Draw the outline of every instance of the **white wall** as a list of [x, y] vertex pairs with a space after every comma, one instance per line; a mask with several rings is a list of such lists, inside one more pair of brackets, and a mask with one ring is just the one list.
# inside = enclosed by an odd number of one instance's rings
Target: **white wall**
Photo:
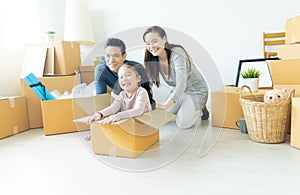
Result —
[[[284, 31], [286, 19], [299, 15], [300, 1], [296, 0], [283, 1], [279, 0], [199, 0], [176, 0], [172, 1], [152, 0], [127, 0], [129, 1], [119, 0], [108, 1], [100, 0], [88, 0], [92, 11], [95, 36], [97, 42], [103, 41], [107, 37], [120, 32], [137, 27], [153, 25], [158, 25], [179, 31], [189, 36], [199, 43], [206, 49], [213, 59], [222, 75], [222, 78], [225, 84], [233, 84], [235, 79], [238, 62], [241, 59], [262, 57], [262, 31]], [[18, 84], [20, 72], [20, 63], [23, 61], [22, 50], [14, 51], [13, 49], [4, 47], [0, 44], [0, 69], [6, 71], [1, 71], [0, 80], [0, 96], [7, 95], [17, 95], [21, 93]], [[39, 0], [40, 28], [40, 34], [42, 29], [52, 25], [57, 31], [59, 40], [63, 38], [64, 10], [65, 0]], [[8, 39], [1, 34], [3, 24], [0, 19], [0, 40]], [[88, 53], [93, 46], [83, 47], [83, 52]], [[172, 39], [170, 42], [181, 44], [180, 40]], [[41, 37], [37, 36], [36, 41], [41, 41]], [[25, 23], [21, 18], [19, 23]], [[19, 0], [11, 0], [15, 3]], [[136, 39], [142, 39], [138, 35]], [[17, 21], [8, 18], [7, 20]], [[13, 7], [11, 11], [15, 11]], [[8, 70], [5, 66], [9, 66]]]

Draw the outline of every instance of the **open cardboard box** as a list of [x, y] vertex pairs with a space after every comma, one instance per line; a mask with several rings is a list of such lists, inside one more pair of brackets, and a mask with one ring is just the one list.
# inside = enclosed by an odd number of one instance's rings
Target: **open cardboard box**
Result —
[[[114, 123], [110, 124], [101, 124], [97, 122], [90, 123], [90, 127], [92, 139], [92, 144], [93, 152], [97, 154], [102, 154], [106, 155], [115, 156], [135, 158], [137, 157], [146, 150], [159, 140], [159, 128], [175, 118], [177, 116], [170, 113], [162, 110], [156, 109], [143, 115], [139, 117], [131, 118]], [[112, 98], [109, 94], [105, 94], [87, 98], [81, 98], [75, 101], [81, 108], [85, 110], [88, 115], [91, 115], [95, 113], [95, 111], [103, 109], [111, 104]], [[77, 123], [84, 123], [87, 121], [87, 117], [85, 117], [74, 121]]]
[[[23, 94], [21, 95], [26, 97], [27, 109], [28, 114], [29, 126], [31, 128], [39, 128], [43, 127], [43, 122], [41, 106], [41, 100], [39, 96], [28, 86], [24, 80], [25, 79], [21, 79], [20, 81], [22, 93]], [[49, 91], [51, 91], [55, 89], [59, 91], [62, 95], [65, 91], [71, 92], [72, 88], [77, 85], [80, 84], [80, 75], [76, 74], [78, 75], [64, 76], [58, 76], [42, 77], [38, 78]]]
[[73, 102], [77, 99], [75, 98], [70, 98], [66, 99], [48, 100], [41, 101], [42, 117], [43, 118], [44, 132], [45, 135], [51, 135], [58, 134], [75, 132], [89, 129], [88, 125], [83, 123], [77, 124], [73, 123], [73, 120], [77, 118], [86, 116], [85, 110], [84, 112], [81, 107], [80, 107], [76, 104]]

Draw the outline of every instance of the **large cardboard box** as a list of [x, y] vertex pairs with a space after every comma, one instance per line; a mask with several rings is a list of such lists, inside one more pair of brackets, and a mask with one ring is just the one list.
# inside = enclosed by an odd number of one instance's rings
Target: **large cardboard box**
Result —
[[268, 61], [268, 63], [272, 79], [274, 89], [279, 89], [286, 88], [291, 90], [295, 89], [295, 93], [294, 96], [299, 96], [300, 94], [300, 59], [292, 59], [290, 60], [274, 60]]
[[18, 133], [29, 129], [27, 110], [26, 103], [26, 98], [24, 97], [0, 97], [0, 111], [1, 109], [0, 116], [0, 138], [2, 138], [13, 135]]
[[275, 60], [267, 61], [270, 71], [273, 83], [273, 85], [299, 85], [300, 83], [300, 59], [294, 59], [292, 60]]
[[280, 59], [284, 60], [293, 59], [300, 59], [300, 44], [288, 44], [284, 45], [278, 46], [277, 55]]
[[293, 98], [292, 99], [292, 106], [291, 123], [291, 130], [290, 141], [290, 145], [299, 149], [300, 149], [300, 113], [300, 97], [295, 97]]
[[[165, 124], [172, 120], [176, 117], [175, 115], [162, 110], [156, 109], [141, 116], [120, 121], [116, 123], [110, 124], [100, 124], [94, 121], [90, 126], [91, 133], [92, 139], [92, 144], [93, 152], [97, 154], [102, 154], [106, 155], [134, 158], [138, 157], [142, 153], [149, 148], [155, 143], [159, 140], [159, 128]], [[92, 101], [88, 98], [76, 100], [76, 103], [86, 110], [89, 115], [93, 114], [96, 110], [100, 110], [107, 106], [111, 104], [111, 96], [108, 94], [102, 94], [104, 95], [95, 96]]]
[[286, 27], [285, 40], [285, 44], [289, 44], [298, 43], [300, 42], [300, 16], [296, 16], [296, 17], [291, 18], [286, 21]]
[[212, 122], [212, 126], [223, 127], [227, 128], [238, 129], [238, 128], [235, 123], [239, 119], [243, 117], [243, 113], [242, 108], [239, 101], [240, 95], [240, 90], [236, 89], [238, 90], [225, 90], [213, 91], [211, 94], [211, 102]]
[[[29, 126], [31, 128], [39, 128], [43, 127], [42, 113], [41, 108], [41, 100], [34, 92], [26, 83], [23, 79], [20, 80], [21, 84], [22, 96], [26, 96], [27, 108], [28, 112]], [[44, 84], [46, 88], [50, 91], [57, 89], [62, 94], [66, 91], [71, 92], [72, 88], [77, 85], [80, 84], [80, 76], [78, 75], [74, 75], [72, 76], [64, 76], [42, 77], [38, 79]]]
[[41, 43], [30, 44], [26, 45], [26, 47], [30, 47], [45, 46], [52, 48], [54, 47], [54, 53], [49, 51], [47, 53], [47, 59], [45, 65], [45, 70], [47, 70], [51, 72], [43, 72], [47, 75], [48, 74], [53, 74], [51, 71], [53, 66], [53, 61], [48, 59], [52, 59], [52, 57], [48, 55], [53, 55], [54, 59], [54, 74], [56, 75], [62, 75], [71, 74], [77, 71], [79, 66], [81, 65], [80, 49], [80, 45], [78, 43], [63, 41], [53, 41], [49, 42]]
[[83, 123], [79, 123], [75, 124], [72, 120], [86, 116], [86, 112], [76, 104], [74, 102], [75, 99], [71, 98], [69, 99], [47, 100], [41, 102], [42, 114], [44, 130], [44, 134], [47, 135], [59, 134], [66, 133], [74, 132], [83, 130], [87, 130], [89, 129], [89, 125]]

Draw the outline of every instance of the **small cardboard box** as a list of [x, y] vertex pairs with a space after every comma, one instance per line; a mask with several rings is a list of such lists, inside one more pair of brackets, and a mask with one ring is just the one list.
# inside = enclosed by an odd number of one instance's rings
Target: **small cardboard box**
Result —
[[[31, 128], [39, 128], [43, 127], [42, 113], [41, 108], [41, 100], [34, 92], [26, 83], [23, 79], [20, 80], [21, 84], [22, 96], [26, 96], [27, 108], [28, 112], [29, 126]], [[72, 88], [76, 85], [80, 84], [80, 76], [78, 75], [75, 75], [71, 76], [62, 76], [42, 77], [38, 79], [45, 85], [45, 87], [50, 91], [56, 89], [62, 94], [66, 91], [71, 92]]]
[[280, 59], [284, 60], [293, 59], [300, 59], [300, 44], [286, 44], [288, 45], [284, 45], [278, 46], [277, 55]]
[[[108, 124], [100, 124], [94, 121], [90, 126], [91, 133], [92, 139], [92, 144], [93, 152], [97, 154], [101, 154], [115, 156], [134, 158], [138, 157], [142, 153], [150, 147], [159, 140], [159, 128], [165, 124], [172, 120], [176, 117], [175, 115], [162, 110], [156, 109], [141, 116], [120, 121], [116, 123]], [[86, 110], [89, 115], [93, 114], [96, 110], [100, 110], [110, 105], [111, 103], [111, 96], [108, 94], [102, 94], [104, 95], [95, 96], [93, 101], [89, 98], [85, 99], [79, 99], [76, 103]]]
[[69, 99], [65, 99], [51, 100], [41, 101], [42, 117], [43, 118], [44, 132], [45, 135], [49, 135], [67, 133], [79, 131], [83, 130], [87, 130], [89, 129], [89, 125], [82, 123], [75, 124], [73, 121], [74, 119], [79, 118], [86, 116], [86, 112], [81, 109], [77, 104], [73, 104], [75, 99], [71, 98]]
[[[47, 58], [45, 66], [45, 70], [53, 70], [52, 69], [53, 64], [52, 60], [48, 60], [53, 58], [48, 55], [53, 55], [54, 60], [54, 74], [57, 75], [62, 75], [71, 74], [77, 71], [79, 66], [81, 65], [80, 49], [80, 45], [78, 43], [63, 41], [52, 41], [50, 42], [31, 44], [26, 45], [26, 47], [30, 47], [45, 46], [52, 48], [54, 47], [54, 52], [47, 52]], [[44, 72], [44, 74], [53, 74], [53, 72], [51, 71], [49, 72]]]
[[298, 43], [300, 42], [300, 30], [299, 32], [300, 24], [300, 16], [296, 16], [296, 17], [291, 18], [286, 21], [286, 27], [285, 40], [285, 44], [289, 44]]
[[300, 119], [299, 121], [300, 115], [300, 97], [295, 97], [293, 98], [292, 99], [292, 105], [291, 122], [291, 130], [290, 141], [290, 145], [296, 148], [300, 149]]
[[81, 78], [81, 83], [85, 83], [88, 84], [94, 81], [94, 77], [95, 67], [97, 66], [81, 66], [79, 67], [79, 71]]
[[0, 138], [2, 138], [13, 135], [18, 133], [29, 129], [27, 110], [26, 103], [26, 98], [24, 97], [0, 97], [0, 111], [1, 109], [0, 116]]
[[241, 118], [243, 117], [243, 113], [242, 108], [239, 101], [240, 95], [240, 90], [236, 89], [238, 90], [225, 90], [213, 91], [211, 94], [211, 102], [212, 122], [212, 126], [223, 127], [227, 128], [238, 129], [236, 125], [236, 121]]

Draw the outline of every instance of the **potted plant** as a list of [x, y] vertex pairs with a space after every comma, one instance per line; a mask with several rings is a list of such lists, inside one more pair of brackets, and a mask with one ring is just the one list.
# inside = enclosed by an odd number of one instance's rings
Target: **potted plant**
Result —
[[56, 32], [55, 30], [46, 30], [45, 33], [47, 42], [48, 41], [54, 41], [55, 40], [55, 36]]
[[241, 72], [241, 76], [243, 77], [243, 84], [249, 86], [252, 92], [256, 92], [258, 91], [259, 81], [259, 77], [261, 74], [262, 73], [258, 70], [252, 67], [250, 68], [249, 68], [245, 71]]

